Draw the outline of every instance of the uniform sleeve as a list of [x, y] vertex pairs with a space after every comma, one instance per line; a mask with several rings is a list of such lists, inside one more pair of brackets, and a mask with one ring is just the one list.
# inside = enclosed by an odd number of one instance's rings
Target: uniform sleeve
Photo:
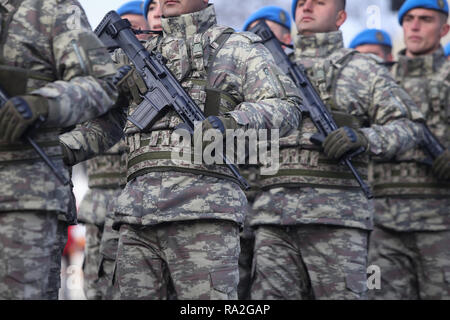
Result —
[[[68, 127], [105, 114], [113, 105], [117, 97], [117, 91], [112, 82], [112, 78], [116, 70], [108, 52], [92, 31], [86, 16], [78, 1], [70, 0], [60, 0], [58, 1], [47, 1], [45, 7], [51, 15], [52, 23], [50, 30], [51, 45], [53, 52], [53, 63], [58, 80], [43, 87], [33, 92], [33, 94], [40, 95], [49, 99], [49, 115], [46, 125], [52, 127]], [[48, 7], [53, 4], [53, 8]]]
[[422, 140], [423, 134], [422, 127], [419, 123], [423, 121], [424, 117], [410, 96], [395, 81], [391, 76], [386, 68], [373, 63], [374, 76], [370, 87], [370, 101], [367, 100], [369, 116], [371, 120], [371, 127], [362, 129], [369, 142], [369, 155], [387, 160], [392, 159], [395, 155], [403, 153], [418, 146]]
[[237, 46], [234, 52], [240, 62], [236, 64], [241, 67], [240, 73], [242, 96], [242, 103], [239, 104], [234, 111], [228, 113], [241, 125], [247, 129], [280, 129], [280, 137], [291, 134], [294, 130], [298, 129], [301, 119], [301, 114], [299, 107], [301, 100], [298, 90], [290, 79], [276, 66], [272, 56], [268, 50], [261, 44], [253, 44]]
[[68, 164], [73, 165], [91, 158], [97, 155], [105, 152], [115, 145], [123, 136], [123, 130], [126, 120], [126, 108], [115, 108], [105, 114], [97, 118], [76, 126], [76, 128], [69, 132], [62, 134], [59, 139], [70, 151]]

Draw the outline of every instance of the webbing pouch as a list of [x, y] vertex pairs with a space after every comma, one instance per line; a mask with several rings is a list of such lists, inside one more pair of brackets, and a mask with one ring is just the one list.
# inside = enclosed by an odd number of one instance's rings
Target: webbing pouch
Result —
[[219, 114], [219, 108], [221, 101], [221, 93], [222, 91], [212, 88], [207, 88], [205, 89], [206, 93], [206, 98], [204, 110], [205, 117], [214, 116], [218, 116]]

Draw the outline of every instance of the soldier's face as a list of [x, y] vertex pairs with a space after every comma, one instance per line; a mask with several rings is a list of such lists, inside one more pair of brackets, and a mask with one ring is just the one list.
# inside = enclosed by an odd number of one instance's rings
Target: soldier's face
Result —
[[208, 0], [161, 0], [162, 12], [163, 17], [172, 17], [195, 12], [199, 11], [205, 8], [208, 4]]
[[150, 29], [150, 30], [157, 31], [161, 31], [162, 29], [161, 22], [161, 18], [162, 14], [161, 9], [160, 0], [153, 0], [149, 7], [147, 15], [147, 19]]
[[382, 46], [374, 44], [365, 44], [363, 45], [358, 46], [355, 48], [359, 53], [369, 54], [369, 53], [377, 55], [385, 61], [390, 62], [393, 60], [392, 54], [390, 53], [387, 54], [385, 50], [384, 50]]
[[[131, 14], [126, 14], [121, 16], [123, 20], [124, 19], [128, 19], [129, 20], [131, 24], [133, 29], [138, 30], [148, 30], [149, 26], [144, 16], [143, 15]], [[146, 40], [149, 36], [145, 34], [140, 34], [135, 36], [141, 40]]]
[[337, 31], [341, 25], [345, 22], [347, 16], [345, 10], [339, 10], [339, 5], [337, 0], [299, 0], [297, 4], [295, 21], [299, 33], [306, 36], [318, 33]]
[[410, 10], [406, 13], [403, 19], [403, 26], [404, 39], [406, 47], [406, 54], [411, 57], [430, 54], [439, 48], [441, 38], [447, 34], [450, 28], [448, 24], [444, 22], [441, 13], [433, 10], [418, 8]]

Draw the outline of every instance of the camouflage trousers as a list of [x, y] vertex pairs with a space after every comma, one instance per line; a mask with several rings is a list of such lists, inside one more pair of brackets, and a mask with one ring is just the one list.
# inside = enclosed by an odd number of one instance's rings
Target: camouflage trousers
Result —
[[115, 289], [119, 291], [118, 299], [153, 299], [157, 300], [172, 299], [188, 300], [192, 299], [207, 300], [237, 299], [237, 287], [239, 279], [238, 263], [239, 251], [239, 229], [237, 223], [219, 220], [197, 220], [193, 221], [172, 222], [145, 227], [136, 227], [125, 224], [121, 224], [114, 279]]
[[285, 227], [264, 225], [257, 228], [256, 233], [253, 263], [251, 295], [252, 300], [283, 300], [328, 299], [337, 300], [350, 299], [367, 299], [367, 271], [368, 231], [343, 227], [320, 225], [306, 225]]
[[114, 270], [119, 239], [119, 232], [113, 229], [112, 227], [114, 220], [113, 216], [111, 214], [107, 214], [103, 231], [103, 233], [100, 245], [100, 259], [98, 271], [98, 277], [99, 287], [102, 293], [103, 300], [107, 300], [114, 299], [114, 293], [112, 281]]
[[55, 212], [35, 211], [0, 213], [0, 299], [17, 300], [57, 300], [61, 281], [61, 255], [67, 240], [67, 222], [58, 220], [58, 216]]
[[376, 227], [371, 236], [369, 255], [370, 264], [379, 266], [381, 273], [381, 289], [371, 291], [370, 298], [375, 299], [403, 300], [432, 299], [450, 299], [450, 231], [431, 231], [399, 232], [387, 229]]
[[99, 286], [99, 275], [100, 253], [100, 244], [102, 236], [103, 230], [98, 226], [94, 224], [85, 224], [86, 229], [85, 238], [85, 253], [83, 266], [84, 282], [84, 290], [87, 300], [102, 300], [102, 295], [101, 289]]

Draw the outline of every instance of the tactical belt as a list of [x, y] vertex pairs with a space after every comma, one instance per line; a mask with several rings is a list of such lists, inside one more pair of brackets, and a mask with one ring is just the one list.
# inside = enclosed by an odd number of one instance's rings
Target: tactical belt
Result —
[[[42, 160], [33, 148], [29, 144], [23, 143], [16, 143], [12, 144], [0, 143], [0, 165], [5, 165], [13, 163], [33, 163], [37, 161], [42, 161]], [[56, 129], [40, 129], [33, 133], [33, 137], [36, 137], [36, 142], [50, 158], [57, 159], [62, 159], [63, 157], [62, 150], [60, 146], [59, 139], [60, 129]]]
[[401, 196], [404, 197], [443, 196], [450, 197], [450, 183], [441, 181], [434, 178], [430, 168], [425, 165], [414, 162], [403, 162], [399, 163], [373, 163], [370, 170], [370, 179], [372, 182], [375, 197]]

